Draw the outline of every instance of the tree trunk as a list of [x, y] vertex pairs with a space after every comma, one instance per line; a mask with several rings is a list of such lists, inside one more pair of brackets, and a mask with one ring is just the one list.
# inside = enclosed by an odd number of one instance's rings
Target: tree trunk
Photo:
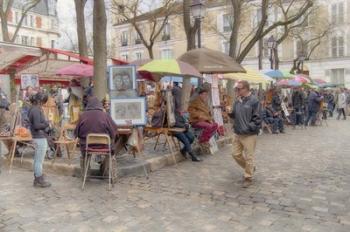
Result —
[[1, 17], [1, 25], [2, 33], [3, 41], [6, 42], [12, 42], [9, 36], [8, 28], [7, 19], [5, 20], [4, 21], [3, 17]]
[[263, 39], [262, 37], [259, 41], [258, 46], [259, 51], [258, 56], [259, 62], [258, 66], [259, 70], [262, 70], [263, 68], [263, 59], [262, 61], [263, 57]]
[[[74, 0], [75, 4], [76, 15], [77, 27], [77, 32], [78, 42], [79, 52], [80, 56], [87, 57], [88, 57], [88, 50], [86, 34], [85, 20], [85, 16], [84, 11], [86, 3], [86, 0]], [[90, 81], [86, 78], [81, 78], [81, 83], [83, 87], [87, 87]]]
[[[196, 44], [195, 39], [196, 41], [196, 35], [198, 27], [196, 23], [193, 27], [191, 24], [191, 20], [190, 9], [191, 1], [189, 0], [184, 0], [183, 3], [183, 10], [184, 12], [183, 17], [183, 21], [186, 35], [187, 43], [187, 51], [191, 50], [196, 48]], [[182, 111], [187, 111], [191, 94], [191, 91], [192, 87], [190, 78], [184, 78], [183, 82], [182, 91], [182, 100], [181, 98]]]
[[275, 57], [274, 55], [275, 63], [275, 69], [278, 70], [279, 68], [279, 58], [278, 54], [278, 50], [277, 46], [274, 50]]
[[95, 94], [98, 99], [102, 100], [107, 92], [107, 86], [106, 69], [107, 65], [106, 32], [107, 21], [105, 8], [105, 4], [104, 0], [94, 1], [93, 16], [93, 38], [94, 60], [94, 88]]
[[149, 56], [150, 59], [154, 59], [153, 46], [149, 46], [145, 47], [147, 48]]

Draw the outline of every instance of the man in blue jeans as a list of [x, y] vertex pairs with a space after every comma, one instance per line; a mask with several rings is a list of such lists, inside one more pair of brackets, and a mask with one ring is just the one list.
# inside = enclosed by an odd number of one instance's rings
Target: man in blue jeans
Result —
[[30, 97], [30, 100], [32, 105], [28, 113], [28, 117], [32, 136], [35, 144], [34, 167], [34, 181], [33, 183], [34, 187], [50, 187], [52, 184], [46, 181], [42, 172], [44, 159], [48, 148], [47, 135], [48, 130], [50, 129], [49, 124], [45, 117], [42, 109], [42, 105], [45, 104], [44, 99], [48, 100], [43, 93], [38, 93]]

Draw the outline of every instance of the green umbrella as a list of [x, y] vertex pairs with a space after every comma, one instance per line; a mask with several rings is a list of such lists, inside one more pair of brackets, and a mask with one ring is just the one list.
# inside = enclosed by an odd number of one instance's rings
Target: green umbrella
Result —
[[200, 73], [191, 65], [187, 63], [173, 59], [164, 59], [162, 60], [153, 60], [148, 63], [147, 63], [139, 68], [138, 71], [140, 73], [146, 72], [154, 74], [154, 76], [159, 78], [165, 76], [171, 76], [192, 77], [202, 77]]

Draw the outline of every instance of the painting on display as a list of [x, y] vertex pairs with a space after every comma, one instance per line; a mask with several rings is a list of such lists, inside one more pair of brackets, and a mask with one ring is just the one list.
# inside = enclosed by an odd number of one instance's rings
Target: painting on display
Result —
[[109, 69], [109, 80], [108, 82], [112, 97], [133, 97], [137, 87], [136, 84], [136, 66], [132, 65], [122, 65], [120, 66], [111, 66]]
[[116, 99], [111, 99], [111, 116], [114, 121], [117, 125], [145, 125], [146, 123], [146, 102], [145, 98], [114, 98]]
[[36, 74], [22, 74], [21, 77], [21, 89], [27, 89], [29, 87], [33, 87], [31, 88], [35, 89], [39, 88], [39, 76]]

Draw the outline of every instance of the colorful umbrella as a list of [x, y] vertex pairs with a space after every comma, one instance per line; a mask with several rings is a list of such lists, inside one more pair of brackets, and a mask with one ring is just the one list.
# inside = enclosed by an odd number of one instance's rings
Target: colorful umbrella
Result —
[[161, 60], [154, 60], [142, 66], [137, 70], [141, 74], [145, 72], [152, 73], [154, 76], [155, 81], [159, 81], [161, 77], [166, 76], [170, 76], [191, 77], [202, 77], [200, 73], [192, 66], [191, 65], [181, 61], [178, 61], [174, 59], [165, 59]]
[[302, 83], [298, 82], [295, 80], [281, 79], [283, 80], [278, 81], [276, 84], [277, 86], [282, 87], [298, 87], [302, 85]]
[[319, 79], [313, 79], [313, 83], [319, 85], [326, 84], [327, 82], [325, 80]]
[[311, 81], [308, 77], [304, 75], [299, 74], [295, 76], [294, 80], [303, 84], [310, 83], [311, 83]]
[[76, 63], [77, 64], [73, 64], [60, 69], [56, 71], [56, 75], [68, 76], [81, 77], [92, 77], [93, 75], [93, 66], [91, 65]]
[[281, 71], [285, 79], [286, 78], [293, 78], [294, 76], [294, 74], [291, 74], [289, 71], [283, 70]]
[[256, 71], [250, 69], [244, 68], [246, 71], [246, 73], [232, 73], [224, 74], [223, 77], [224, 79], [241, 80], [245, 80], [252, 83], [267, 83], [272, 81], [274, 80], [270, 77]]
[[272, 69], [263, 71], [264, 74], [272, 78], [278, 79], [282, 79], [285, 78], [283, 74], [280, 70], [270, 70]]

